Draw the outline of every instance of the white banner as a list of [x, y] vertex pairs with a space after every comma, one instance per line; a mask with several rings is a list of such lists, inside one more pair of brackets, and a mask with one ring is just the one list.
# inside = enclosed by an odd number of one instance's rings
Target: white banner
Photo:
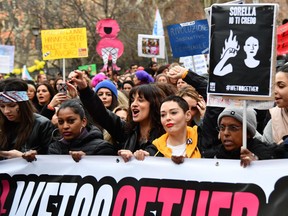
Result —
[[78, 163], [74, 162], [70, 156], [40, 156], [37, 161], [30, 163], [21, 158], [0, 161], [0, 215], [7, 215], [114, 215], [198, 215], [277, 215], [285, 215], [287, 211], [288, 191], [288, 159], [278, 160], [256, 161], [250, 167], [242, 168], [239, 160], [197, 159], [185, 159], [184, 163], [180, 165], [174, 164], [170, 159], [149, 157], [142, 161], [133, 160], [125, 164], [121, 158], [112, 156], [86, 156]]

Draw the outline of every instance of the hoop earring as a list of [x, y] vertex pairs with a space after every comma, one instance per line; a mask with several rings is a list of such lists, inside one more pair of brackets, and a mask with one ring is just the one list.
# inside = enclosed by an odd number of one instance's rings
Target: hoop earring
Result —
[[58, 140], [62, 137], [61, 136], [59, 132], [59, 129], [57, 128], [53, 130], [52, 133], [52, 139], [54, 140]]

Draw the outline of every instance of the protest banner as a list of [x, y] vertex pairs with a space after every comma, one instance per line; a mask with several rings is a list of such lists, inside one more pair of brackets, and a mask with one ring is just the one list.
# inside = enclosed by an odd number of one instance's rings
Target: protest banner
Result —
[[138, 37], [138, 56], [153, 58], [160, 58], [164, 59], [165, 57], [165, 41], [164, 36], [150, 35], [139, 34]]
[[43, 60], [63, 59], [68, 58], [75, 58], [88, 57], [87, 39], [86, 28], [72, 28], [70, 29], [62, 29], [46, 30], [42, 30], [41, 32], [42, 46]]
[[185, 159], [184, 163], [180, 165], [174, 164], [171, 159], [148, 157], [143, 161], [132, 160], [125, 164], [121, 158], [114, 156], [86, 156], [78, 163], [74, 162], [70, 155], [47, 156], [37, 155], [38, 160], [30, 163], [21, 158], [5, 160], [0, 162], [0, 212], [1, 216], [10, 215], [122, 215], [130, 216], [135, 215], [139, 216], [146, 215], [247, 215], [251, 216], [262, 215], [277, 216], [286, 215], [288, 195], [287, 191], [288, 183], [288, 163], [287, 159], [278, 160], [254, 161], [251, 166], [244, 168], [240, 166], [239, 160], [199, 159]]
[[241, 5], [221, 4], [212, 5], [211, 16], [211, 31], [210, 38], [211, 42], [210, 51], [210, 68], [208, 93], [221, 95], [242, 96], [255, 98], [270, 99], [272, 95], [272, 82], [274, 78], [275, 68], [274, 62], [270, 60], [275, 58], [275, 35], [276, 17], [278, 5], [274, 4], [243, 4]]
[[207, 20], [197, 20], [195, 21], [170, 25], [167, 28], [168, 33], [173, 56], [174, 58], [179, 57], [191, 56], [196, 55], [203, 54], [207, 54], [209, 49], [209, 29]]
[[282, 25], [277, 28], [277, 55], [283, 55], [288, 53], [288, 23], [287, 23], [283, 25]]
[[14, 54], [15, 48], [14, 46], [4, 45], [0, 45], [0, 73], [9, 73], [13, 71], [14, 65]]

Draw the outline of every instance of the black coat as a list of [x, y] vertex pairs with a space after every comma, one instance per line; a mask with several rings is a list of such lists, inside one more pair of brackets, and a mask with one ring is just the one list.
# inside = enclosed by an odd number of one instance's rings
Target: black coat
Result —
[[69, 151], [82, 151], [86, 153], [88, 155], [116, 155], [116, 151], [114, 150], [113, 145], [104, 140], [103, 139], [103, 135], [101, 131], [96, 127], [94, 126], [89, 126], [91, 127], [86, 127], [86, 130], [82, 132], [80, 136], [74, 140], [68, 141], [61, 139], [53, 142], [49, 147], [48, 153], [51, 154], [69, 154]]
[[[287, 151], [285, 145], [268, 144], [264, 143], [259, 140], [255, 138], [253, 138], [247, 140], [247, 149], [256, 155], [259, 159], [259, 160], [270, 159], [284, 158], [287, 153]], [[216, 158], [223, 159], [240, 159], [240, 148], [236, 150], [232, 151], [227, 151], [222, 144], [221, 146], [219, 146], [218, 150], [215, 155]]]
[[137, 126], [133, 131], [128, 131], [126, 127], [126, 122], [122, 120], [119, 116], [107, 109], [105, 107], [99, 97], [88, 87], [86, 89], [80, 90], [80, 98], [85, 107], [95, 122], [108, 131], [111, 136], [118, 144], [116, 147], [118, 149], [128, 149], [133, 152], [139, 149], [147, 150], [151, 154], [149, 155], [154, 155], [158, 150], [152, 146], [152, 141], [157, 138], [161, 135], [156, 128], [151, 130], [149, 138], [147, 142], [143, 143], [138, 143], [139, 129]]
[[[51, 143], [52, 137], [52, 133], [54, 129], [54, 127], [50, 121], [50, 120], [43, 116], [38, 114], [34, 113], [34, 125], [31, 133], [27, 140], [21, 147], [20, 151], [25, 152], [29, 150], [37, 150], [38, 154], [47, 154], [49, 144]], [[10, 134], [13, 136], [9, 142], [9, 144], [8, 149], [2, 149], [5, 150], [10, 150], [15, 149], [14, 145], [15, 145], [17, 134], [13, 134], [13, 132]], [[13, 123], [13, 129], [17, 130], [17, 123]]]

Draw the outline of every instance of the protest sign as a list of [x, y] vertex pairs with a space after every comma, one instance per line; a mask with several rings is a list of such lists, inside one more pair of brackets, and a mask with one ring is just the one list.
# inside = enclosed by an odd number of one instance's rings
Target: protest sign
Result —
[[2, 55], [0, 55], [0, 73], [10, 73], [10, 69], [9, 65], [10, 66], [9, 64], [10, 60], [10, 56]]
[[194, 55], [196, 56], [192, 56], [180, 57], [179, 62], [179, 63], [183, 63], [183, 66], [186, 68], [191, 70], [199, 75], [206, 74], [208, 73], [207, 62], [205, 56], [206, 55]]
[[92, 76], [96, 75], [97, 71], [96, 68], [96, 64], [92, 64], [88, 65], [83, 65], [78, 67], [79, 70], [85, 70], [89, 72], [90, 76]]
[[211, 16], [211, 33], [210, 38], [211, 42], [210, 51], [210, 69], [208, 93], [214, 94], [238, 96], [270, 98], [272, 95], [272, 79], [274, 78], [275, 66], [271, 60], [275, 58], [275, 46], [274, 46], [276, 14], [278, 8], [276, 4], [243, 4], [241, 5], [219, 4], [212, 5]]
[[167, 26], [170, 43], [172, 49], [173, 57], [180, 57], [197, 55], [202, 54], [207, 54], [209, 49], [209, 29], [207, 20], [197, 20], [195, 21], [171, 25]]
[[69, 29], [64, 29], [46, 30], [42, 30], [41, 32], [42, 46], [43, 60], [61, 59], [70, 58], [75, 58], [88, 57], [87, 38], [86, 32], [86, 28], [73, 28]]
[[121, 158], [112, 156], [86, 156], [78, 163], [74, 162], [70, 155], [63, 155], [51, 156], [37, 155], [38, 160], [30, 163], [21, 158], [4, 160], [0, 162], [1, 171], [0, 178], [0, 212], [1, 216], [12, 215], [127, 215], [222, 215], [277, 216], [287, 214], [288, 188], [288, 159], [279, 160], [253, 161], [251, 166], [244, 168], [240, 166], [239, 160], [199, 159], [185, 159], [184, 163], [180, 165], [175, 164], [168, 158], [162, 158], [146, 157], [144, 161], [138, 161], [134, 159], [125, 164]]
[[164, 36], [148, 35], [139, 34], [138, 37], [138, 56], [153, 58], [165, 58], [165, 52], [164, 54], [165, 48], [165, 41]]
[[14, 46], [4, 45], [0, 45], [0, 73], [9, 73], [13, 71], [14, 65], [14, 52], [15, 48]]

